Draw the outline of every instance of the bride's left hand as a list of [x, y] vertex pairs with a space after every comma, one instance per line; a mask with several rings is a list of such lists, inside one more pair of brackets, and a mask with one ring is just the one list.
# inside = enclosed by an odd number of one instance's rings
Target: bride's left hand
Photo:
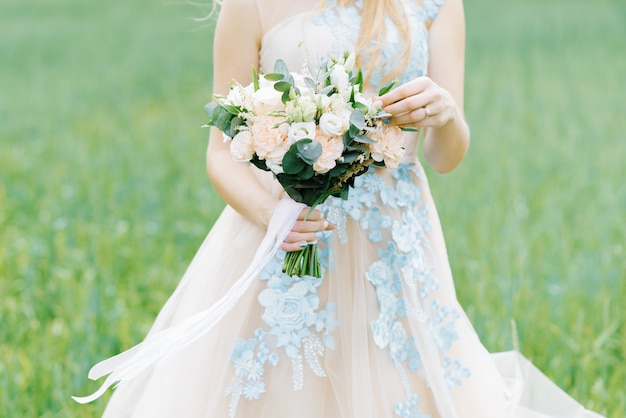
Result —
[[390, 124], [408, 128], [418, 128], [429, 127], [438, 128], [444, 126], [454, 118], [458, 109], [455, 101], [451, 94], [428, 77], [419, 77], [406, 83], [375, 99], [381, 101], [383, 110], [392, 115], [390, 119]]

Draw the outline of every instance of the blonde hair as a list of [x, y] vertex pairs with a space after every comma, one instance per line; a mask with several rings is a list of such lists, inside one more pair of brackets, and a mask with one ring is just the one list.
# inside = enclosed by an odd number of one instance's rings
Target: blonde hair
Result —
[[[411, 40], [409, 23], [401, 8], [396, 0], [364, 0], [364, 4], [359, 34], [355, 49], [357, 54], [357, 66], [364, 69], [366, 79], [370, 79], [373, 69], [378, 68], [388, 69], [390, 62], [395, 62], [390, 71], [385, 71], [382, 82], [388, 82], [399, 76], [410, 60]], [[398, 32], [398, 37], [400, 44], [395, 56], [383, 61], [382, 54], [387, 29], [385, 20], [388, 16]], [[354, 0], [338, 0], [340, 7], [355, 3]], [[363, 62], [366, 57], [368, 62]]]
[[[385, 83], [399, 76], [410, 60], [411, 39], [408, 19], [396, 0], [362, 0], [364, 4], [360, 29], [356, 45], [357, 66], [364, 69], [366, 79], [370, 79], [372, 72], [375, 68], [387, 68], [392, 61], [394, 62], [391, 70], [385, 73], [382, 82]], [[382, 52], [386, 35], [386, 24], [385, 20], [388, 16], [397, 29], [400, 46], [394, 57], [382, 61]], [[223, 0], [212, 0], [212, 15], [217, 11]], [[355, 3], [355, 0], [336, 0], [339, 6], [344, 7]], [[328, 6], [329, 0], [322, 0], [322, 6]], [[364, 63], [364, 58], [367, 58], [367, 63]]]

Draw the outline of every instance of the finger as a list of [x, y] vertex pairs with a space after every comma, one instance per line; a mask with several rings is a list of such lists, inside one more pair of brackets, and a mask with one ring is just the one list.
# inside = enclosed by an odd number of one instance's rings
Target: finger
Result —
[[405, 98], [416, 95], [424, 91], [428, 84], [428, 77], [419, 77], [394, 89], [376, 99], [382, 102], [383, 107], [387, 106], [402, 100]]
[[[390, 123], [395, 125], [402, 126], [413, 125], [417, 124], [421, 126], [429, 117], [427, 117], [426, 109], [423, 107], [414, 110], [411, 112], [403, 114], [399, 116], [393, 117], [390, 119]], [[433, 116], [431, 111], [430, 119]]]
[[441, 101], [433, 101], [435, 102], [430, 102], [421, 107], [406, 113], [394, 116], [390, 119], [390, 123], [400, 126], [412, 125], [427, 126], [439, 126], [441, 122], [440, 117], [445, 109]]
[[290, 231], [283, 242], [289, 244], [299, 243], [304, 242], [314, 241], [317, 239], [316, 232], [304, 232]]
[[300, 220], [296, 221], [293, 227], [292, 226], [292, 231], [305, 233], [308, 232], [316, 232], [325, 230], [329, 228], [330, 224], [324, 219], [319, 219], [321, 220], [313, 221], [308, 220], [304, 221]]
[[312, 210], [309, 207], [302, 209], [298, 217], [298, 220], [306, 220], [315, 221], [319, 220], [323, 217], [322, 216], [320, 211], [316, 209]]
[[421, 94], [419, 95], [411, 96], [387, 106], [383, 107], [384, 111], [392, 115], [397, 116], [408, 113], [421, 108], [429, 104], [433, 100], [425, 94]]
[[286, 241], [281, 244], [280, 248], [284, 251], [290, 252], [291, 251], [298, 251], [304, 249], [308, 245], [317, 243], [317, 239], [313, 233], [313, 239], [306, 240], [306, 239], [299, 240], [292, 242], [288, 242]]

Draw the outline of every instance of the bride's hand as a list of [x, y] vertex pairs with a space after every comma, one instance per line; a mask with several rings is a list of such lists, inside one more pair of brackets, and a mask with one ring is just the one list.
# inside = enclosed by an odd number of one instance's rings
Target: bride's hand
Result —
[[335, 227], [327, 222], [322, 216], [320, 210], [314, 210], [309, 213], [310, 208], [307, 207], [302, 210], [294, 226], [281, 245], [281, 249], [288, 252], [297, 251], [301, 250], [306, 247], [307, 243], [315, 242], [317, 239], [316, 233], [323, 231], [335, 229]]
[[441, 87], [428, 77], [419, 77], [404, 84], [377, 98], [382, 104], [383, 110], [392, 115], [390, 119], [390, 123], [401, 127], [414, 128], [430, 127], [437, 128], [444, 126], [454, 118], [458, 110], [455, 100], [447, 90]]

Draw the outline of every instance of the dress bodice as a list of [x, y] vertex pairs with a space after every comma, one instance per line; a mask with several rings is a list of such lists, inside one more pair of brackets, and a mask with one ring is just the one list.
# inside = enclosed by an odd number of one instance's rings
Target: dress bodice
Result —
[[[290, 0], [290, 6], [286, 9], [279, 0], [259, 0], [264, 33], [261, 44], [260, 61], [261, 69], [270, 72], [275, 61], [280, 58], [284, 60], [292, 71], [298, 71], [307, 60], [315, 62], [328, 54], [340, 55], [347, 50], [354, 50], [358, 37], [364, 0], [357, 0], [349, 6], [339, 6], [336, 0], [328, 0], [325, 7], [320, 7], [312, 0]], [[428, 73], [429, 52], [428, 47], [428, 23], [436, 17], [439, 6], [444, 0], [396, 0], [409, 21], [411, 36], [410, 60], [398, 80], [403, 83]], [[382, 50], [382, 63], [396, 56], [401, 45], [397, 31], [391, 21], [387, 18], [387, 35]], [[395, 67], [393, 61], [386, 67], [378, 68], [371, 74], [371, 82], [374, 88], [378, 87], [385, 73]]]
[[[340, 55], [347, 50], [354, 50], [358, 39], [363, 3], [369, 0], [356, 0], [350, 5], [339, 5], [337, 0], [327, 0], [323, 8], [313, 0], [290, 0], [287, 5], [282, 0], [258, 0], [264, 34], [261, 41], [260, 58], [260, 66], [263, 71], [271, 72], [276, 59], [283, 59], [291, 71], [299, 72], [306, 62], [316, 63], [329, 54]], [[429, 53], [428, 44], [428, 24], [436, 15], [443, 0], [396, 0], [408, 19], [411, 36], [410, 59], [398, 78], [399, 83], [405, 83], [417, 77], [428, 74]], [[386, 72], [395, 67], [393, 57], [397, 56], [403, 46], [399, 39], [398, 32], [388, 17], [387, 22], [387, 34], [382, 50], [381, 63], [391, 59], [390, 65], [378, 67], [371, 73], [370, 86], [365, 86], [366, 90], [377, 91]], [[406, 154], [410, 157], [416, 156], [417, 142], [417, 135], [407, 135]]]

